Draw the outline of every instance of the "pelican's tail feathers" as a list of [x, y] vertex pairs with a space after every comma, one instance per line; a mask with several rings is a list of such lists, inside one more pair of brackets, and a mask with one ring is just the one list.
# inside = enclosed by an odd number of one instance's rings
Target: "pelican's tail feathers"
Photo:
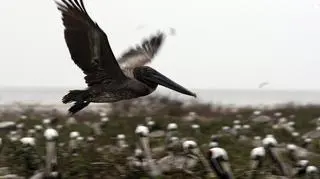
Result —
[[64, 104], [69, 103], [75, 101], [86, 101], [86, 99], [88, 96], [88, 91], [86, 90], [70, 90], [68, 94], [67, 94], [63, 97], [62, 101]]

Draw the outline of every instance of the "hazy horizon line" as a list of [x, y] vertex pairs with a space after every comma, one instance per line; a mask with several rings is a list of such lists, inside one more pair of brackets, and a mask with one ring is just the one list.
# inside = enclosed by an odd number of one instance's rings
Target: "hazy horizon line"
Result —
[[[191, 90], [202, 91], [218, 90], [235, 91], [260, 91], [258, 90], [265, 91], [311, 91], [309, 92], [318, 91], [320, 92], [320, 89], [305, 89], [301, 88], [296, 89], [290, 88], [267, 88], [269, 87], [261, 88], [235, 88], [217, 87], [212, 87], [210, 88], [190, 88]], [[0, 86], [0, 89], [16, 89], [20, 88], [25, 89], [62, 89], [83, 89], [87, 87], [87, 86], [83, 85], [85, 86], [41, 86], [35, 85], [37, 86]], [[164, 89], [159, 88], [161, 92]]]

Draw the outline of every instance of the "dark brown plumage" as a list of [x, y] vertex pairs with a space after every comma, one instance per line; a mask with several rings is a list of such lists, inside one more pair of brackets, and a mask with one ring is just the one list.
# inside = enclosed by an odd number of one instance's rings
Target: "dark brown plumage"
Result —
[[72, 115], [87, 106], [92, 102], [100, 103], [113, 102], [145, 96], [153, 92], [159, 84], [187, 95], [197, 96], [188, 90], [172, 81], [160, 73], [150, 67], [142, 66], [151, 61], [154, 57], [163, 43], [164, 38], [164, 34], [160, 32], [143, 41], [141, 45], [132, 48], [127, 51], [117, 60], [114, 55], [110, 46], [107, 36], [99, 26], [99, 25], [92, 20], [84, 7], [83, 0], [61, 0], [61, 2], [56, 2], [58, 7], [62, 14], [63, 24], [65, 28], [64, 33], [65, 40], [73, 61], [85, 74], [85, 78], [88, 88], [84, 90], [72, 90], [62, 98], [62, 103], [76, 102], [69, 110]]

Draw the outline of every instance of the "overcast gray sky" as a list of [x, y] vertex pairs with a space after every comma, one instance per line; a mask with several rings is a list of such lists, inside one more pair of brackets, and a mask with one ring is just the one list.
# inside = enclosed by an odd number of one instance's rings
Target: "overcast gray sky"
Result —
[[[268, 88], [281, 89], [320, 89], [320, 0], [154, 0], [85, 0], [86, 7], [91, 16], [107, 34], [115, 55], [118, 56], [131, 46], [141, 42], [142, 38], [146, 37], [160, 29], [166, 31], [171, 27], [176, 29], [176, 36], [169, 36], [159, 54], [154, 60], [151, 66], [181, 84], [189, 88], [257, 88], [258, 84], [265, 81], [271, 82]], [[53, 0], [8, 0], [1, 3], [0, 10], [0, 86], [85, 86], [82, 73], [70, 58], [63, 36], [63, 28], [60, 15]], [[141, 25], [146, 25], [141, 30], [137, 27]]]

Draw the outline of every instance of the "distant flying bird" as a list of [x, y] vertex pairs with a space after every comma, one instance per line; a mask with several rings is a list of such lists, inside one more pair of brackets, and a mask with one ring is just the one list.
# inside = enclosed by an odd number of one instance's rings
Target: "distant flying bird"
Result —
[[262, 82], [264, 83], [260, 83], [258, 87], [261, 88], [262, 88], [270, 83], [266, 82]]
[[86, 76], [84, 78], [88, 86], [85, 90], [70, 90], [68, 94], [63, 97], [62, 102], [65, 103], [75, 102], [71, 108], [69, 108], [69, 113], [74, 114], [89, 105], [89, 103], [107, 103], [136, 98], [148, 95], [155, 91], [158, 85], [164, 86], [181, 93], [196, 97], [196, 94], [179, 85], [152, 68], [144, 65], [152, 60], [158, 51], [164, 40], [164, 33], [159, 33], [143, 41], [142, 45], [132, 48], [123, 54], [117, 61], [109, 44], [107, 36], [97, 23], [92, 20], [84, 7], [83, 0], [62, 0], [62, 2], [56, 2], [58, 8], [62, 13], [62, 20], [65, 28], [64, 33], [65, 40], [74, 63], [83, 71]]
[[136, 30], [138, 30], [142, 29], [146, 27], [146, 25], [142, 24], [144, 25], [138, 25], [136, 28]]
[[174, 35], [172, 36], [176, 35], [176, 29], [171, 27], [170, 30], [170, 35]]

